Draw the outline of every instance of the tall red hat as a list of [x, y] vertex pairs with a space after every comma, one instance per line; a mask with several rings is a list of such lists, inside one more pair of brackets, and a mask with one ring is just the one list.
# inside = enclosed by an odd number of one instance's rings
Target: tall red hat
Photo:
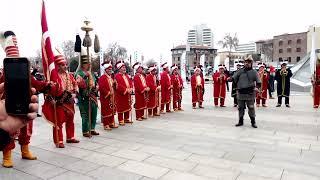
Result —
[[54, 61], [56, 65], [60, 65], [67, 64], [67, 62], [65, 58], [62, 53], [62, 50], [61, 50], [56, 47], [54, 53]]
[[1, 38], [2, 46], [6, 54], [6, 57], [19, 57], [19, 50], [17, 44], [17, 39], [15, 33], [11, 31], [7, 31], [3, 33], [0, 34]]

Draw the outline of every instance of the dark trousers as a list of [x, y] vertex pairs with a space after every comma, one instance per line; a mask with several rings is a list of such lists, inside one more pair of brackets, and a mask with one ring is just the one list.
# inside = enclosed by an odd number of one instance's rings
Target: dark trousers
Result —
[[238, 102], [237, 97], [233, 97], [234, 101], [234, 105], [238, 105]]
[[245, 113], [246, 105], [248, 108], [248, 112], [250, 119], [255, 118], [256, 114], [255, 116], [254, 101], [254, 99], [251, 100], [238, 100], [239, 105], [238, 103], [239, 118], [240, 120], [244, 118], [243, 117]]
[[[285, 96], [285, 100], [285, 105], [289, 105], [289, 96]], [[278, 104], [280, 104], [281, 106], [282, 102], [282, 97], [284, 97], [284, 96], [278, 96]]]

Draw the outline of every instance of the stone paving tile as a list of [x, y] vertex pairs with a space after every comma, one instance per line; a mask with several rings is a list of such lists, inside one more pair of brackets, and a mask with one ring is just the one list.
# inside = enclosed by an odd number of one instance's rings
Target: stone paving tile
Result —
[[77, 158], [82, 158], [89, 155], [91, 153], [93, 153], [89, 150], [88, 150], [80, 148], [67, 145], [64, 145], [67, 147], [63, 148], [57, 148], [51, 143], [47, 143], [49, 144], [42, 144], [38, 146], [37, 147], [41, 148], [45, 150], [46, 150], [60, 154], [62, 154], [70, 156]]
[[80, 160], [79, 158], [75, 158], [70, 156], [71, 155], [65, 155], [49, 151], [38, 148], [33, 148], [32, 150], [33, 154], [37, 155], [38, 159], [39, 160], [56, 166], [61, 167], [66, 165], [69, 164], [73, 163]]
[[319, 176], [320, 178], [320, 171], [318, 171], [319, 167], [320, 166], [308, 165], [302, 162], [298, 163], [291, 161], [279, 160], [267, 158], [253, 158], [252, 163], [265, 166], [277, 168], [282, 168], [290, 171], [290, 170], [302, 173], [310, 174], [312, 175]]
[[83, 141], [80, 143], [69, 144], [68, 146], [71, 146], [83, 149], [89, 150], [93, 150], [104, 147], [106, 145], [99, 144], [92, 142], [87, 141]]
[[180, 160], [184, 160], [185, 159], [191, 155], [191, 153], [175, 150], [168, 149], [164, 148], [149, 146], [144, 146], [137, 150], [144, 152], [157, 155]]
[[198, 163], [201, 165], [211, 166], [212, 167], [224, 169], [234, 170], [239, 171], [252, 175], [267, 177], [274, 178], [280, 178], [282, 172], [282, 168], [275, 168], [264, 166], [253, 164], [246, 163], [242, 163], [237, 161], [233, 161], [219, 158], [203, 156], [193, 154], [193, 155], [186, 160]]
[[145, 177], [144, 177], [141, 179], [138, 180], [154, 180], [156, 179]]
[[169, 173], [163, 176], [160, 180], [207, 180], [212, 179], [214, 178], [209, 178], [196, 175], [188, 173], [184, 173], [176, 171], [170, 171]]
[[207, 148], [198, 146], [194, 146], [186, 145], [179, 149], [179, 150], [191, 153], [202, 155], [214, 156], [218, 157], [222, 157], [226, 152], [224, 151], [212, 148], [212, 149]]
[[73, 172], [69, 172], [71, 171], [64, 173], [54, 177], [54, 178], [49, 179], [52, 180], [74, 180], [72, 179], [79, 180], [95, 180], [95, 178], [91, 177], [81, 174]]
[[74, 163], [70, 164], [69, 164], [63, 167], [64, 168], [68, 170], [83, 174], [87, 173], [88, 172], [99, 168], [102, 165], [98, 165], [98, 164], [83, 160], [81, 160]]
[[96, 152], [107, 154], [111, 154], [119, 150], [119, 148], [117, 148], [109, 146], [107, 146], [93, 150]]
[[140, 175], [136, 174], [125, 171], [124, 171], [117, 169], [112, 168], [103, 166], [104, 167], [101, 167], [88, 173], [87, 175], [95, 178], [98, 180], [139, 180], [143, 177]]
[[226, 159], [234, 161], [243, 162], [247, 163], [250, 162], [253, 157], [254, 154], [249, 152], [249, 153], [245, 151], [241, 151], [237, 152], [229, 152], [224, 155], [223, 158]]
[[3, 180], [41, 180], [41, 178], [39, 177], [34, 176], [27, 173], [22, 172], [13, 168], [9, 169], [1, 166], [0, 169], [0, 179]]
[[[36, 164], [40, 163], [42, 161], [36, 160], [28, 160], [22, 159], [20, 153], [19, 154], [13, 153], [12, 155], [14, 166], [15, 169], [20, 170], [23, 168]], [[0, 157], [2, 161], [2, 153], [0, 153], [1, 155], [1, 157]]]
[[40, 162], [40, 163], [29, 166], [21, 169], [21, 171], [25, 172], [26, 173], [34, 176], [39, 177], [43, 179], [46, 179], [54, 177], [67, 171], [66, 169], [63, 169], [59, 167], [42, 162]]
[[278, 179], [268, 178], [256, 176], [244, 174], [241, 173], [237, 178], [236, 180], [280, 180]]
[[208, 165], [214, 167], [227, 169], [231, 169], [239, 164], [240, 164], [240, 162], [232, 161], [215, 157], [210, 157], [201, 155], [193, 154], [189, 157], [188, 157], [187, 161], [189, 161], [201, 164], [202, 165]]
[[144, 139], [144, 140], [139, 143], [141, 143], [145, 145], [152, 146], [154, 146], [164, 148], [168, 148], [177, 150], [178, 149], [184, 145], [182, 143], [170, 142], [164, 141], [160, 141], [156, 139]]
[[109, 144], [111, 147], [117, 148], [121, 149], [119, 148], [123, 149], [136, 150], [143, 146], [143, 144], [130, 142], [123, 141], [119, 141], [117, 142], [116, 142]]
[[127, 161], [127, 162], [118, 166], [118, 169], [134, 173], [151, 178], [157, 179], [165, 174], [169, 171], [169, 169], [161, 167], [148, 164], [134, 161]]
[[283, 160], [302, 161], [302, 158], [300, 152], [296, 151], [296, 153], [276, 152], [278, 151], [256, 151], [254, 154], [254, 155], [256, 158], [263, 157], [272, 159], [276, 159], [279, 160], [279, 159]]
[[311, 145], [312, 144], [304, 143], [292, 143], [282, 142], [278, 142], [276, 145], [280, 148], [292, 148], [305, 150], [309, 150]]
[[197, 163], [186, 161], [184, 161], [168, 158], [163, 157], [159, 156], [155, 156], [155, 155], [145, 160], [144, 161], [144, 162], [155, 165], [160, 166], [171, 169], [183, 172], [185, 172], [189, 171], [194, 168], [197, 164]]
[[282, 180], [319, 180], [320, 178], [318, 177], [306, 174], [294, 172], [295, 171], [289, 171], [285, 170], [281, 179]]
[[211, 167], [202, 165], [198, 165], [190, 172], [192, 173], [201, 176], [210, 177], [208, 178], [213, 178], [221, 180], [235, 180], [240, 173], [240, 171], [233, 170], [229, 170], [218, 168]]
[[127, 150], [120, 150], [118, 151], [117, 151], [111, 154], [111, 155], [119, 157], [133, 160], [138, 161], [142, 161], [147, 158], [151, 156], [151, 154], [137, 151]]
[[110, 137], [98, 136], [94, 136], [96, 137], [90, 138], [92, 139], [84, 138], [80, 143], [83, 141], [88, 141], [94, 143], [102, 144], [105, 145], [109, 145], [113, 143], [117, 143], [122, 141], [115, 139], [114, 139]]
[[241, 163], [242, 164], [238, 164], [235, 166], [233, 168], [242, 172], [248, 174], [261, 177], [277, 179], [280, 179], [283, 169], [284, 168], [279, 167], [277, 168], [266, 166], [253, 164]]
[[100, 153], [93, 152], [92, 154], [83, 158], [84, 160], [101, 165], [109, 166], [110, 167], [114, 167], [119, 165], [127, 161], [127, 159], [117, 157]]

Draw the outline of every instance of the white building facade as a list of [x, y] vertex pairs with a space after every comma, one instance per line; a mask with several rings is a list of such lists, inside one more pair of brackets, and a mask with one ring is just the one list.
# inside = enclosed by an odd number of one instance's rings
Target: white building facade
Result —
[[187, 41], [189, 45], [194, 45], [207, 46], [213, 48], [214, 43], [213, 40], [213, 34], [211, 29], [206, 26], [208, 25], [204, 24], [199, 25], [195, 26], [194, 25], [193, 29], [189, 30], [188, 33], [188, 39]]

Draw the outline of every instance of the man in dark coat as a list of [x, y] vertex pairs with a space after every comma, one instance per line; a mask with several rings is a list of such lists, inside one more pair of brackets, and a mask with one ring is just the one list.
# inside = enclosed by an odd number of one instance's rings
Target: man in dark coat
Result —
[[[234, 99], [234, 107], [237, 107], [238, 105], [237, 97], [237, 93], [236, 88], [237, 90], [237, 85], [235, 81], [232, 81], [232, 86], [231, 97], [235, 98]], [[237, 66], [237, 70], [233, 72], [231, 73], [233, 74], [230, 74], [231, 77], [238, 71], [242, 68], [243, 68], [243, 61], [242, 61], [238, 63]]]
[[284, 61], [282, 62], [281, 63], [281, 69], [276, 71], [275, 79], [277, 82], [277, 87], [278, 103], [276, 107], [280, 107], [282, 103], [282, 98], [285, 97], [285, 103], [286, 107], [290, 107], [289, 103], [290, 89], [290, 78], [292, 77], [292, 73], [290, 69], [287, 68], [287, 63], [288, 62]]

